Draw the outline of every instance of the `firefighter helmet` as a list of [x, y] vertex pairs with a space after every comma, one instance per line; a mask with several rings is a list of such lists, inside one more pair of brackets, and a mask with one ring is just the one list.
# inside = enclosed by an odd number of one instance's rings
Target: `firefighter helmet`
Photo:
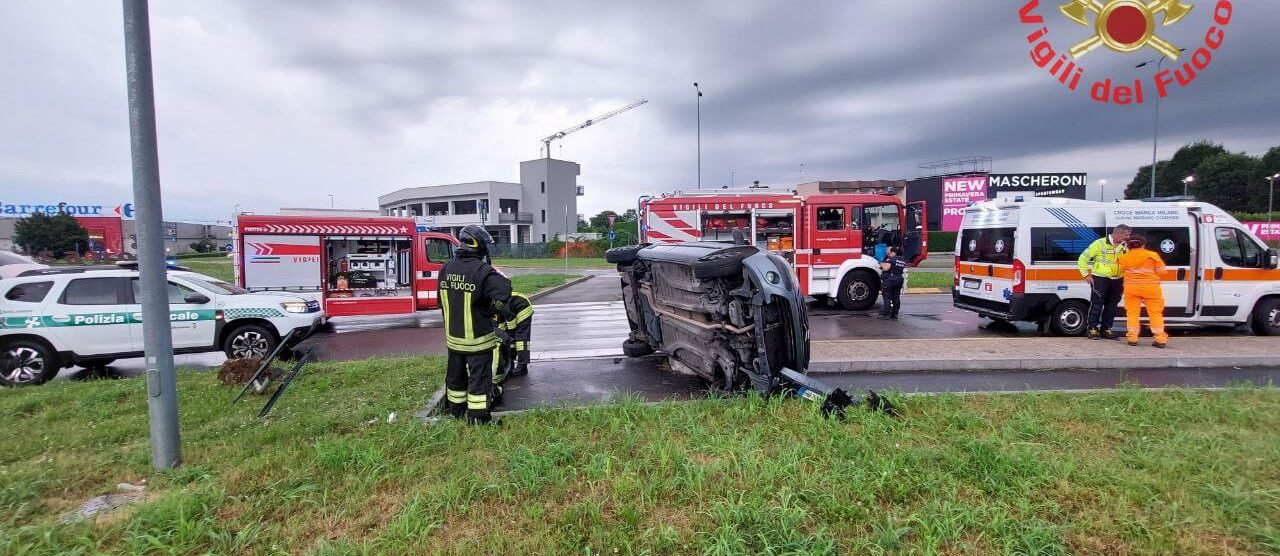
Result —
[[476, 225], [468, 225], [458, 232], [457, 237], [461, 244], [459, 250], [471, 250], [482, 256], [487, 254], [489, 245], [494, 243], [492, 236], [483, 227]]

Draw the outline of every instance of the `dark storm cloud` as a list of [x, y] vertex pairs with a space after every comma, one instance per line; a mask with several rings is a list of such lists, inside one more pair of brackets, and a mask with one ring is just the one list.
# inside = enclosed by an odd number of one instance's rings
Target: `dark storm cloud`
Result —
[[[1017, 20], [1021, 2], [648, 2], [640, 3], [248, 0], [222, 3], [166, 2], [152, 5], [165, 205], [222, 215], [237, 202], [267, 212], [279, 206], [327, 202], [327, 191], [349, 206], [371, 206], [376, 195], [404, 185], [515, 178], [516, 161], [535, 156], [540, 137], [641, 97], [648, 106], [560, 142], [555, 154], [582, 162], [586, 212], [616, 207], [617, 200], [689, 186], [695, 181], [695, 100], [692, 81], [702, 83], [703, 180], [711, 185], [755, 179], [787, 186], [803, 179], [910, 178], [922, 161], [974, 154], [994, 156], [997, 170], [1081, 170], [1122, 184], [1150, 157], [1152, 106], [1108, 107], [1089, 100], [1086, 91], [1068, 92], [1029, 60], [1028, 27]], [[0, 190], [10, 196], [24, 183], [63, 193], [96, 182], [95, 191], [127, 191], [129, 184], [118, 7], [65, 2], [6, 5], [0, 61], [17, 86], [0, 91], [0, 100], [18, 108], [0, 134]], [[1280, 142], [1274, 101], [1280, 78], [1269, 67], [1280, 47], [1273, 25], [1280, 17], [1280, 4], [1238, 1], [1225, 45], [1193, 87], [1174, 90], [1162, 106], [1162, 156], [1184, 141], [1206, 138], [1252, 152]], [[1153, 72], [1131, 67], [1155, 53], [1124, 55], [1099, 50], [1087, 56], [1085, 86], [1105, 74], [1124, 82]], [[1212, 2], [1186, 0], [1197, 7], [1190, 17], [1160, 34], [1183, 47], [1198, 48], [1211, 17]], [[1055, 47], [1063, 50], [1088, 34], [1047, 3], [1040, 6]]]

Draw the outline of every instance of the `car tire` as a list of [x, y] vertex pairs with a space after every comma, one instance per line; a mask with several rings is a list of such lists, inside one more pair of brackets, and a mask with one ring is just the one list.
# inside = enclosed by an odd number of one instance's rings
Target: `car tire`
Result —
[[55, 377], [62, 367], [61, 358], [55, 350], [43, 341], [28, 339], [19, 339], [4, 343], [0, 351], [3, 358], [0, 362], [0, 385], [7, 387], [31, 386], [41, 384]]
[[253, 324], [244, 324], [233, 329], [224, 337], [222, 349], [228, 359], [238, 359], [250, 357], [259, 357], [264, 358], [271, 354], [274, 350], [278, 341], [274, 333], [264, 326]]
[[742, 261], [749, 256], [757, 252], [753, 247], [746, 249], [729, 249], [713, 253], [702, 257], [694, 261], [690, 266], [693, 276], [700, 280], [710, 280], [740, 275], [742, 271]]
[[1060, 303], [1053, 311], [1049, 323], [1049, 328], [1052, 334], [1059, 336], [1077, 337], [1082, 336], [1087, 332], [1089, 306], [1083, 302], [1073, 300]]
[[1260, 301], [1255, 307], [1250, 320], [1250, 326], [1255, 335], [1262, 336], [1280, 336], [1280, 298], [1268, 298]]
[[852, 311], [861, 311], [869, 309], [874, 306], [878, 297], [878, 279], [873, 273], [862, 270], [857, 270], [846, 274], [841, 281], [837, 297], [840, 304], [844, 309]]
[[629, 264], [635, 261], [638, 251], [647, 246], [647, 245], [634, 245], [611, 248], [605, 252], [605, 260], [612, 264]]
[[636, 358], [643, 357], [653, 353], [655, 351], [647, 342], [629, 339], [623, 342], [622, 348], [624, 353], [627, 357]]

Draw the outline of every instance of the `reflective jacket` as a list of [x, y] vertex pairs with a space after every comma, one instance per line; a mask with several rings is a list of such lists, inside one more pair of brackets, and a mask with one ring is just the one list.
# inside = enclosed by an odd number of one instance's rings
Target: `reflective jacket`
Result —
[[521, 323], [533, 316], [533, 306], [527, 297], [523, 293], [513, 292], [508, 303], [509, 320], [501, 322], [500, 326], [505, 330], [514, 330]]
[[1143, 248], [1139, 248], [1127, 252], [1119, 258], [1119, 263], [1124, 272], [1125, 283], [1126, 287], [1130, 285], [1150, 284], [1159, 285], [1161, 281], [1161, 274], [1165, 271], [1166, 266], [1163, 260], [1156, 252]]
[[480, 257], [463, 251], [446, 263], [440, 272], [438, 284], [438, 296], [443, 315], [447, 349], [455, 352], [476, 353], [493, 349], [498, 343], [494, 330], [496, 322], [510, 318], [508, 306], [511, 295], [511, 282]]
[[1103, 237], [1093, 242], [1080, 256], [1078, 260], [1078, 266], [1082, 276], [1092, 275], [1107, 278], [1114, 278], [1122, 276], [1118, 261], [1119, 257], [1127, 251], [1127, 245], [1113, 245], [1109, 238]]

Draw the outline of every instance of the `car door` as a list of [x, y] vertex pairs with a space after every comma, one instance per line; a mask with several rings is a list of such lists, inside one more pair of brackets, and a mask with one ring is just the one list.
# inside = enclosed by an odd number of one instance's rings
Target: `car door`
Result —
[[54, 326], [66, 327], [63, 334], [70, 349], [80, 356], [129, 353], [139, 351], [141, 346], [140, 337], [135, 338], [132, 331], [134, 313], [140, 310], [139, 306], [131, 304], [132, 298], [127, 277], [84, 277], [69, 280], [53, 307], [51, 318]]
[[1259, 282], [1267, 279], [1270, 263], [1267, 249], [1256, 243], [1248, 233], [1241, 228], [1233, 226], [1215, 226], [1213, 230], [1214, 254], [1206, 260], [1204, 273], [1209, 292], [1205, 307], [1205, 316], [1212, 320], [1227, 321], [1238, 321], [1237, 314], [1243, 309], [1250, 311], [1253, 307], [1242, 307], [1244, 303], [1250, 301], [1254, 288]]
[[416, 308], [420, 310], [433, 309], [438, 306], [437, 294], [438, 274], [444, 263], [452, 257], [456, 244], [456, 240], [446, 234], [434, 233], [419, 234], [419, 245], [413, 258], [416, 299]]
[[[188, 286], [169, 281], [167, 285], [172, 343], [175, 349], [206, 347], [214, 344], [214, 311], [212, 303], [207, 295], [197, 292]], [[131, 293], [136, 301], [141, 295], [138, 278], [131, 278]], [[134, 331], [138, 338], [143, 337], [140, 323]], [[135, 315], [137, 322], [143, 322], [139, 304], [139, 314]], [[206, 300], [200, 303], [193, 303], [201, 298]]]

